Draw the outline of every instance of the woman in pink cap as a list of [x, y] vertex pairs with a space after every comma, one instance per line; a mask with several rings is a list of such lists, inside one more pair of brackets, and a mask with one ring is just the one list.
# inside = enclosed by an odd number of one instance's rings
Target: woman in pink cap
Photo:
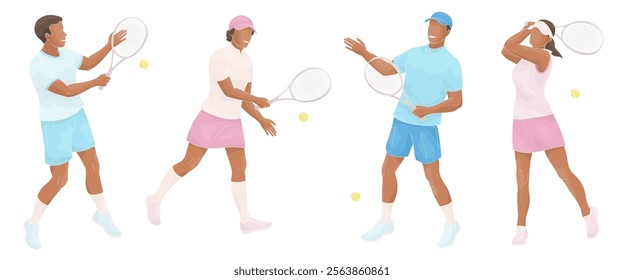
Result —
[[[556, 120], [544, 96], [545, 87], [552, 65], [552, 56], [562, 57], [554, 43], [555, 26], [549, 20], [541, 20], [536, 22], [527, 22], [523, 28], [507, 40], [502, 50], [503, 56], [517, 65], [511, 74], [516, 88], [516, 96], [513, 125], [513, 147], [515, 151], [517, 183], [518, 187], [517, 204], [518, 209], [517, 230], [511, 244], [520, 245], [525, 243], [528, 237], [528, 232], [526, 228], [526, 220], [529, 204], [529, 171], [532, 153], [541, 151], [545, 151], [547, 157], [559, 176], [564, 182], [578, 203], [587, 228], [587, 237], [594, 238], [598, 232], [597, 213], [595, 207], [589, 207], [586, 198], [585, 191], [582, 184], [569, 167], [563, 138]], [[521, 45], [524, 40], [530, 36], [530, 47]]]
[[233, 196], [240, 215], [240, 230], [245, 233], [266, 229], [272, 226], [270, 222], [256, 220], [250, 217], [247, 204], [245, 173], [246, 164], [244, 135], [241, 123], [241, 107], [262, 126], [267, 135], [275, 136], [276, 132], [273, 121], [265, 118], [255, 109], [255, 105], [263, 109], [270, 106], [268, 100], [251, 94], [252, 80], [252, 63], [251, 59], [244, 50], [248, 45], [255, 31], [252, 21], [247, 17], [242, 15], [233, 18], [226, 33], [226, 38], [229, 43], [212, 54], [209, 65], [210, 79], [210, 92], [201, 109], [190, 129], [187, 139], [189, 143], [186, 154], [182, 160], [171, 168], [165, 175], [157, 192], [147, 197], [146, 203], [149, 222], [155, 225], [160, 225], [160, 205], [163, 198], [170, 188], [180, 179], [196, 167], [202, 159], [208, 148], [225, 148], [232, 169], [231, 184]]

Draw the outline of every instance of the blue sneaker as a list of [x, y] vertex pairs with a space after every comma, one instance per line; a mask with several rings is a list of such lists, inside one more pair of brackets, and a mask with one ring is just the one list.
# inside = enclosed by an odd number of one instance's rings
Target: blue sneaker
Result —
[[121, 233], [113, 223], [109, 213], [108, 212], [103, 214], [101, 214], [96, 211], [93, 216], [93, 221], [97, 224], [103, 227], [108, 234], [113, 237], [117, 237], [121, 236]]
[[450, 245], [454, 242], [456, 234], [457, 234], [460, 228], [458, 223], [456, 222], [452, 224], [445, 224], [444, 231], [442, 236], [438, 243], [438, 247], [445, 247]]
[[29, 219], [24, 223], [24, 228], [26, 232], [26, 241], [29, 246], [34, 249], [39, 249], [42, 247], [41, 246], [39, 238], [39, 224], [32, 224]]
[[384, 235], [390, 234], [394, 231], [394, 227], [392, 222], [385, 223], [380, 220], [375, 225], [372, 229], [365, 233], [362, 237], [363, 240], [371, 242], [373, 241], [377, 241], [379, 239]]

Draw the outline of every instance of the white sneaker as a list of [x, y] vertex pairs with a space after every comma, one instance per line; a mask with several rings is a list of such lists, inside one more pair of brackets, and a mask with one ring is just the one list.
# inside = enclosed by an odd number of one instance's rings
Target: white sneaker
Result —
[[147, 212], [148, 221], [154, 225], [160, 225], [161, 222], [160, 217], [160, 203], [156, 203], [151, 200], [151, 196], [148, 196], [145, 201]]
[[40, 249], [41, 247], [40, 241], [39, 238], [39, 224], [32, 224], [29, 220], [24, 223], [24, 228], [26, 232], [26, 241], [29, 246], [34, 249]]
[[460, 228], [458, 223], [456, 222], [451, 224], [445, 223], [444, 231], [442, 236], [438, 243], [438, 247], [445, 247], [450, 245], [454, 242], [456, 234], [458, 233]]
[[516, 230], [516, 233], [512, 241], [512, 244], [515, 245], [521, 245], [525, 244], [528, 238], [528, 232], [525, 226], [518, 226]]
[[109, 213], [107, 212], [103, 214], [101, 214], [96, 211], [93, 215], [92, 218], [95, 223], [103, 227], [106, 232], [111, 236], [113, 237], [117, 237], [121, 236], [121, 233], [113, 223]]
[[246, 223], [240, 223], [240, 229], [242, 233], [250, 233], [252, 232], [265, 230], [271, 227], [273, 223], [266, 221], [262, 221], [254, 219], [250, 217], [248, 222]]
[[372, 229], [365, 233], [362, 237], [363, 240], [368, 241], [376, 241], [382, 237], [383, 236], [391, 233], [394, 231], [394, 227], [392, 222], [385, 223], [380, 220], [375, 225]]
[[585, 217], [584, 218], [586, 224], [587, 230], [587, 234], [588, 238], [593, 238], [597, 236], [599, 230], [598, 219], [597, 221], [598, 213], [597, 208], [593, 207], [590, 207], [590, 214]]

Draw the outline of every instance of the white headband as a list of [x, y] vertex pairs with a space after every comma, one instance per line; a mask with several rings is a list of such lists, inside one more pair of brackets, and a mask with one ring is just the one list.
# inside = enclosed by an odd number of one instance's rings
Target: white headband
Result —
[[534, 24], [528, 27], [528, 30], [530, 30], [534, 28], [537, 28], [540, 32], [541, 33], [550, 37], [551, 39], [553, 36], [553, 34], [551, 30], [547, 24], [545, 22], [541, 21], [538, 21]]

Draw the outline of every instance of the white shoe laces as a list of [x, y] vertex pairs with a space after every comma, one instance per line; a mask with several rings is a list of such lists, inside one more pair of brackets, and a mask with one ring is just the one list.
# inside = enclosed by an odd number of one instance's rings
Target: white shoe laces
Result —
[[115, 227], [113, 223], [110, 215], [108, 214], [103, 214], [99, 216], [102, 218], [102, 223], [108, 227]]
[[150, 213], [152, 217], [157, 218], [160, 216], [160, 208], [158, 204], [150, 202]]
[[596, 224], [596, 220], [591, 217], [589, 217], [589, 218], [585, 220], [587, 228], [591, 228], [595, 227], [597, 223]]
[[39, 229], [37, 225], [33, 225], [31, 224], [28, 228], [29, 237], [31, 237], [33, 239], [38, 239], [39, 237]]
[[514, 237], [514, 240], [521, 239], [521, 238], [524, 239], [526, 235], [526, 230], [523, 230], [518, 228], [517, 230], [516, 228], [516, 233]]
[[445, 224], [443, 234], [445, 236], [449, 235], [449, 234], [451, 231], [452, 224]]

